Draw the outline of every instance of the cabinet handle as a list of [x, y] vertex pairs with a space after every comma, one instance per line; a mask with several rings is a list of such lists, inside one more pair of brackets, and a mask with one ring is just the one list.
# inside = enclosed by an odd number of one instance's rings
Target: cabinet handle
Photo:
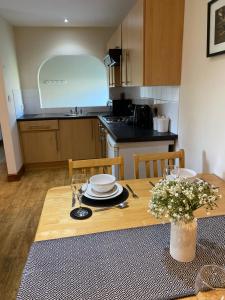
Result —
[[127, 67], [127, 49], [125, 52], [125, 83], [127, 86], [127, 70], [128, 72]]
[[111, 72], [110, 67], [108, 67], [109, 79], [109, 87], [111, 87]]
[[112, 86], [115, 86], [115, 71], [114, 67], [111, 67], [112, 73]]
[[122, 55], [120, 55], [120, 84], [121, 86], [123, 82], [122, 79]]
[[27, 127], [32, 130], [33, 129], [41, 129], [46, 130], [52, 128], [49, 126], [44, 126], [34, 125], [30, 125], [32, 126]]
[[129, 82], [130, 84], [130, 81], [128, 81], [128, 50], [126, 50], [125, 54], [126, 58], [125, 62], [126, 61], [125, 69], [126, 67], [125, 72], [126, 70], [126, 80], [125, 84], [128, 85]]
[[55, 135], [56, 147], [57, 153], [59, 151], [58, 138], [57, 131], [55, 131]]

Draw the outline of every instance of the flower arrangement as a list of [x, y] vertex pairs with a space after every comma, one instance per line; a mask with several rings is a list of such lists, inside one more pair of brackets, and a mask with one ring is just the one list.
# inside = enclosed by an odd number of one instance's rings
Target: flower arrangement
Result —
[[216, 201], [221, 197], [218, 193], [218, 189], [206, 182], [202, 180], [196, 180], [193, 182], [191, 182], [186, 179], [178, 178], [174, 180], [161, 180], [152, 190], [152, 198], [149, 204], [150, 212], [157, 218], [162, 218], [164, 217], [175, 223], [179, 222], [190, 223], [194, 218], [193, 212], [204, 205], [207, 211], [215, 209], [217, 206]]

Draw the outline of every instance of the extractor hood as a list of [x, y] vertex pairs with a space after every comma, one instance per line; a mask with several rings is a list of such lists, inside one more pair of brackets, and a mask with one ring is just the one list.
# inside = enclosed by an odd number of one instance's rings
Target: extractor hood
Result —
[[119, 66], [120, 64], [122, 52], [122, 49], [118, 48], [114, 48], [116, 49], [109, 49], [107, 54], [104, 59], [104, 62], [105, 66], [110, 67], [115, 66]]

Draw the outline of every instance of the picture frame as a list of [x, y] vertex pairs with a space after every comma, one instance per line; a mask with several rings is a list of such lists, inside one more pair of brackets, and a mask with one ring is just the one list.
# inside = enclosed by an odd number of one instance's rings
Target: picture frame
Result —
[[225, 0], [213, 0], [209, 2], [208, 3], [208, 7], [207, 28], [207, 57], [209, 57], [224, 54], [225, 52]]

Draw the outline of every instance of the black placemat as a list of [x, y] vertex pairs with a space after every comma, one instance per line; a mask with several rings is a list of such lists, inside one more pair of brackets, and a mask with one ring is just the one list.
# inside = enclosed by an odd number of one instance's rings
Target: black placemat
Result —
[[173, 259], [169, 253], [170, 224], [164, 224], [123, 230], [113, 231], [33, 243], [23, 274], [17, 300], [93, 300], [162, 300], [175, 299], [194, 294], [194, 284], [198, 271], [203, 265], [210, 264], [225, 265], [225, 216], [202, 219], [198, 220], [198, 239], [196, 259], [189, 263], [180, 263]]
[[129, 195], [129, 193], [126, 188], [123, 187], [123, 190], [121, 194], [113, 198], [105, 200], [96, 200], [89, 198], [85, 196], [82, 197], [82, 203], [84, 203], [86, 205], [95, 207], [99, 207], [104, 206], [102, 207], [117, 205], [122, 202], [123, 202], [128, 199]]

